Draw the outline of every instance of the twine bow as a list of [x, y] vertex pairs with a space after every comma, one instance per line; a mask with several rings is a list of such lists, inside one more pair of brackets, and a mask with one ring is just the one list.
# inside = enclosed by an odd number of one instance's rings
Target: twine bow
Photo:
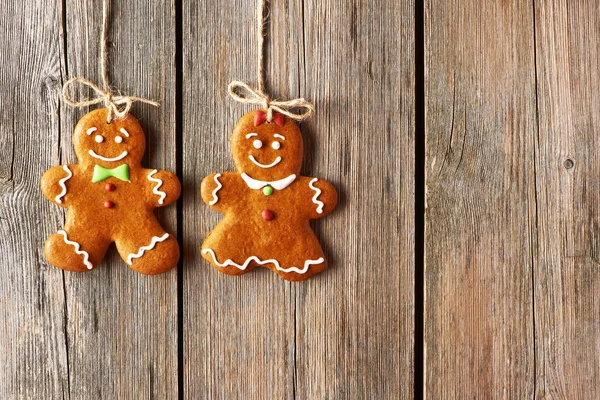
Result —
[[[104, 90], [92, 82], [82, 77], [75, 77], [67, 81], [63, 88], [63, 96], [66, 103], [74, 107], [85, 107], [101, 103], [109, 110], [106, 123], [110, 123], [114, 119], [118, 120], [124, 118], [130, 111], [133, 102], [138, 101], [158, 107], [159, 103], [149, 99], [130, 96], [115, 95], [109, 90]], [[75, 83], [79, 83], [92, 89], [98, 97], [79, 100], [74, 100], [68, 95], [69, 87]]]
[[[314, 110], [314, 106], [309, 102], [303, 98], [299, 98], [285, 101], [271, 100], [269, 96], [259, 89], [253, 89], [245, 83], [240, 81], [233, 81], [228, 86], [228, 93], [233, 99], [239, 102], [249, 104], [256, 104], [261, 105], [266, 112], [268, 122], [272, 121], [274, 111], [300, 122], [305, 120], [310, 117]], [[299, 113], [294, 113], [291, 110], [296, 108], [303, 109], [306, 111]]]
[[[108, 109], [107, 123], [109, 123], [114, 119], [123, 119], [129, 112], [134, 101], [138, 101], [158, 107], [159, 103], [148, 99], [131, 96], [114, 95], [110, 88], [107, 70], [108, 66], [107, 44], [108, 40], [108, 22], [110, 11], [110, 5], [109, 0], [103, 0], [103, 9], [102, 32], [100, 43], [100, 67], [104, 89], [90, 81], [82, 77], [77, 77], [69, 79], [63, 87], [63, 97], [65, 102], [74, 107], [85, 107], [101, 103]], [[69, 97], [68, 92], [69, 87], [76, 83], [87, 86], [97, 93], [97, 97], [85, 99], [77, 101]]]
[[[303, 98], [299, 98], [285, 101], [273, 100], [265, 93], [264, 74], [264, 50], [265, 28], [266, 21], [265, 12], [267, 0], [259, 0], [257, 11], [257, 29], [258, 51], [257, 67], [258, 69], [258, 89], [253, 89], [245, 83], [240, 81], [232, 81], [228, 86], [228, 93], [236, 101], [247, 104], [258, 104], [265, 110], [267, 122], [273, 121], [273, 112], [277, 112], [290, 118], [300, 122], [305, 120], [311, 116], [314, 110], [314, 106], [309, 102]], [[303, 109], [306, 111], [299, 113], [294, 113], [291, 109]]]

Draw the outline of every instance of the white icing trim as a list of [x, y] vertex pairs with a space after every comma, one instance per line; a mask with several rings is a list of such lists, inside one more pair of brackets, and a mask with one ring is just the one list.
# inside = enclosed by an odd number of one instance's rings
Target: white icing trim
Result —
[[89, 260], [89, 255], [86, 251], [80, 250], [80, 244], [76, 242], [69, 240], [68, 240], [66, 231], [62, 230], [60, 230], [56, 232], [62, 235], [63, 235], [65, 243], [71, 245], [75, 247], [75, 253], [79, 255], [83, 255], [84, 257], [84, 264], [89, 270], [93, 269], [93, 265]]
[[214, 181], [216, 182], [218, 186], [216, 187], [212, 193], [213, 198], [214, 199], [209, 202], [209, 205], [213, 205], [217, 203], [219, 199], [217, 195], [217, 193], [223, 186], [219, 180], [218, 179], [220, 176], [221, 178], [221, 173], [217, 173], [214, 177]]
[[129, 133], [123, 128], [120, 128], [120, 132], [124, 134], [126, 137], [130, 137]]
[[96, 127], [92, 127], [90, 128], [86, 131], [86, 134], [89, 136], [90, 135], [98, 129]]
[[220, 267], [234, 266], [241, 270], [245, 270], [248, 266], [251, 261], [254, 261], [261, 265], [265, 264], [270, 263], [274, 264], [277, 270], [288, 273], [291, 272], [295, 272], [299, 274], [303, 274], [307, 272], [308, 268], [312, 265], [323, 263], [325, 261], [323, 257], [316, 260], [306, 260], [303, 269], [300, 269], [296, 267], [291, 267], [286, 269], [281, 267], [278, 261], [274, 259], [267, 260], [261, 261], [258, 257], [254, 256], [247, 258], [244, 264], [240, 265], [234, 262], [230, 259], [227, 259], [224, 263], [220, 263], [217, 259], [215, 254], [212, 249], [203, 249], [201, 254], [211, 254], [216, 265]]
[[317, 208], [316, 210], [320, 215], [323, 211], [324, 204], [323, 202], [318, 200], [319, 195], [321, 194], [321, 190], [313, 185], [313, 183], [318, 181], [318, 178], [315, 178], [310, 181], [309, 186], [310, 188], [316, 192], [312, 199], [313, 203], [317, 204]]
[[277, 269], [287, 273], [291, 272], [295, 272], [301, 274], [305, 274], [310, 266], [310, 265], [314, 265], [323, 263], [325, 261], [323, 257], [318, 258], [320, 259], [314, 260], [306, 260], [305, 263], [304, 268], [301, 270], [296, 267], [291, 267], [287, 269], [281, 268], [277, 265]]
[[68, 173], [68, 176], [60, 180], [59, 181], [59, 185], [62, 189], [61, 193], [55, 197], [56, 202], [60, 204], [62, 204], [62, 197], [64, 197], [67, 193], [67, 189], [65, 185], [65, 182], [69, 180], [73, 175], [67, 165], [63, 165], [63, 170]]
[[273, 187], [274, 189], [281, 190], [285, 189], [288, 186], [296, 179], [296, 175], [294, 174], [282, 179], [275, 181], [270, 182], [257, 180], [249, 176], [245, 172], [240, 175], [247, 185], [249, 187], [254, 190], [258, 190], [268, 185]]
[[152, 250], [156, 245], [156, 244], [165, 240], [169, 237], [169, 233], [165, 233], [162, 237], [158, 237], [156, 236], [152, 238], [151, 242], [148, 246], [140, 247], [137, 253], [132, 253], [128, 256], [127, 261], [128, 265], [132, 265], [133, 259], [142, 257], [145, 251], [150, 250]]
[[258, 134], [256, 133], [250, 133], [245, 136], [247, 138], [245, 139], [250, 139], [251, 137], [258, 136]]
[[118, 156], [113, 158], [109, 158], [99, 155], [92, 150], [90, 149], [88, 153], [93, 157], [104, 161], [108, 161], [110, 162], [114, 161], [118, 161], [122, 159], [127, 156], [128, 152], [126, 151], [125, 151]]
[[255, 159], [253, 155], [250, 155], [249, 158], [254, 164], [262, 168], [266, 168], [265, 169], [273, 167], [278, 164], [282, 160], [281, 156], [278, 156], [275, 160], [275, 161], [270, 164], [266, 165], [259, 162]]
[[147, 177], [149, 181], [156, 182], [157, 184], [153, 189], [153, 193], [159, 196], [160, 196], [160, 198], [158, 202], [162, 205], [167, 194], [163, 191], [157, 190], [162, 186], [163, 182], [161, 179], [151, 177], [158, 171], [155, 169], [149, 173]]
[[114, 141], [118, 144], [122, 143], [123, 142], [123, 138], [120, 136], [115, 136]]
[[283, 140], [287, 140], [286, 139], [283, 135], [277, 133], [275, 134], [274, 135], [275, 138], [279, 138]]

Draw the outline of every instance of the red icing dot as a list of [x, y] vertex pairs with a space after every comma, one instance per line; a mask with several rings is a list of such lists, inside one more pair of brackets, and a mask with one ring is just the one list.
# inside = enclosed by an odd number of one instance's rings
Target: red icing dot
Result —
[[108, 200], [104, 202], [104, 207], [107, 208], [112, 208], [114, 207], [114, 203], [111, 201]]
[[267, 209], [266, 209], [262, 211], [262, 216], [265, 221], [270, 221], [274, 219], [274, 213], [271, 211]]
[[116, 189], [115, 185], [111, 183], [107, 183], [105, 187], [105, 190], [111, 192], [115, 190]]

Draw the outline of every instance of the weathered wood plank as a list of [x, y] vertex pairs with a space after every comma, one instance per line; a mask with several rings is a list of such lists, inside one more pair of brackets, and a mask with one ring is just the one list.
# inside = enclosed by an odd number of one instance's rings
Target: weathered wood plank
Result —
[[535, 248], [535, 223], [536, 219], [534, 162], [536, 117], [533, 11], [531, 2], [428, 1], [425, 5], [426, 183], [427, 187], [426, 238], [425, 394], [427, 398], [527, 398], [533, 395], [534, 369], [532, 272]]
[[[226, 88], [230, 80], [241, 79], [255, 84], [257, 51], [255, 2], [214, 0], [210, 6], [189, 1], [183, 3], [183, 169], [185, 189], [183, 203], [185, 247], [184, 251], [185, 397], [190, 399], [201, 398], [284, 398], [292, 393], [294, 336], [291, 285], [269, 271], [261, 269], [242, 277], [230, 277], [215, 270], [200, 256], [200, 247], [204, 238], [222, 217], [202, 203], [198, 187], [205, 176], [214, 172], [234, 170], [229, 144], [230, 134], [237, 120], [252, 107], [243, 106], [227, 97]], [[278, 58], [268, 63], [268, 86], [277, 88], [276, 94], [287, 95], [298, 87], [297, 60]], [[269, 28], [268, 51], [283, 44], [298, 47], [295, 41], [288, 42], [285, 31], [273, 35], [274, 29], [300, 29], [295, 24], [289, 25], [278, 4], [272, 14], [279, 15]], [[274, 54], [281, 55], [285, 48]]]
[[538, 83], [539, 129], [536, 149], [538, 216], [538, 241], [535, 270], [536, 372], [537, 394], [539, 398], [600, 398], [600, 278], [598, 272], [599, 179], [600, 173], [597, 151], [599, 147], [600, 119], [600, 76], [598, 43], [600, 39], [600, 10], [596, 1], [573, 1], [536, 1], [535, 17]]
[[[80, 274], [64, 273], [66, 296], [68, 353], [71, 397], [79, 398], [177, 398], [177, 306], [176, 271], [152, 277], [143, 276], [129, 269], [112, 248], [100, 267], [90, 273]], [[161, 108], [135, 104], [132, 112], [140, 121], [146, 133], [147, 145], [144, 165], [175, 172], [175, 17], [173, 4], [161, 1], [133, 2], [112, 1], [109, 36], [110, 74], [112, 86], [123, 93], [161, 100]], [[67, 55], [66, 73], [70, 76], [83, 76], [95, 82], [101, 83], [98, 60], [102, 15], [101, 2], [82, 2], [78, 0], [67, 0], [66, 5], [66, 45]], [[61, 148], [64, 161], [76, 162], [72, 148], [71, 136], [77, 120], [88, 110], [72, 108], [61, 103]], [[176, 234], [176, 209], [173, 205], [159, 210], [159, 219], [168, 232]], [[88, 91], [81, 91], [79, 95], [88, 95]]]
[[274, 96], [288, 98], [303, 95], [317, 103], [316, 116], [302, 127], [305, 138], [304, 174], [328, 178], [339, 188], [341, 200], [338, 211], [314, 225], [331, 262], [330, 269], [307, 282], [290, 284], [265, 269], [237, 278], [221, 275], [200, 258], [199, 246], [221, 217], [203, 204], [198, 189], [203, 177], [212, 172], [234, 170], [228, 140], [236, 120], [252, 107], [243, 106], [226, 97], [226, 85], [234, 78], [256, 83], [255, 2], [215, 2], [209, 7], [187, 2], [183, 5], [184, 61], [184, 84], [183, 111], [185, 195], [184, 199], [185, 269], [185, 397], [310, 398], [372, 396], [389, 399], [412, 394], [414, 216], [413, 212], [414, 136], [414, 52], [412, 2], [390, 5], [385, 16], [369, 5], [343, 5], [336, 2], [272, 2], [267, 44], [267, 87]]
[[[307, 175], [326, 177], [336, 184], [341, 194], [340, 208], [330, 217], [316, 221], [316, 228], [332, 262], [327, 272], [301, 285], [295, 285], [296, 331], [296, 399], [347, 398], [400, 399], [411, 398], [413, 393], [414, 321], [414, 178], [415, 171], [414, 24], [414, 1], [373, 2], [303, 1], [304, 7], [297, 12], [304, 20], [304, 73], [301, 80], [302, 91], [316, 101], [316, 114], [302, 127], [309, 142], [305, 166]], [[292, 13], [288, 19], [299, 19]]]
[[51, 398], [67, 397], [69, 390], [65, 325], [65, 299], [62, 274], [45, 263], [43, 252], [44, 240], [62, 220], [62, 212], [46, 200], [39, 191], [39, 179], [46, 168], [59, 162], [57, 139], [60, 129], [58, 92], [61, 82], [61, 57], [62, 49], [59, 30], [61, 15], [60, 3], [55, 1], [9, 2], [3, 5], [0, 15], [0, 80], [2, 87], [0, 92], [0, 198], [0, 305], [0, 362], [2, 369], [0, 376], [0, 398], [12, 399]]

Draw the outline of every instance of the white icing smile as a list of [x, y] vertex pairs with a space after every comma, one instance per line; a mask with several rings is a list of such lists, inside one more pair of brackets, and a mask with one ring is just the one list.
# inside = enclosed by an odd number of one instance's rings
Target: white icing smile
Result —
[[249, 158], [254, 164], [262, 168], [271, 168], [278, 164], [280, 161], [281, 163], [282, 158], [283, 157], [279, 156], [270, 164], [266, 165], [259, 162], [255, 159], [253, 155], [250, 155]]
[[100, 155], [96, 153], [92, 150], [90, 148], [89, 153], [92, 157], [93, 157], [101, 160], [110, 162], [114, 161], [118, 161], [122, 159], [127, 156], [128, 152], [127, 151], [123, 151], [119, 156], [112, 158], [108, 158]]

